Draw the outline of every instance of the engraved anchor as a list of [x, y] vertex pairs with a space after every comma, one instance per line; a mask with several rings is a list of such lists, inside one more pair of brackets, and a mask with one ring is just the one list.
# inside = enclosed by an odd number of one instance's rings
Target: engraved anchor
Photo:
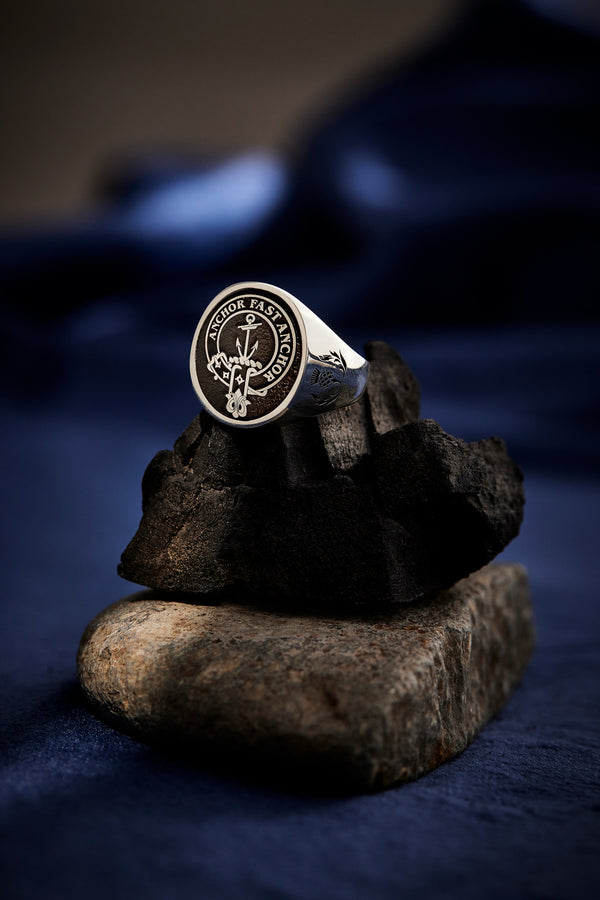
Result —
[[[252, 357], [258, 346], [258, 339], [249, 351], [249, 344], [251, 332], [261, 326], [260, 322], [255, 322], [256, 316], [252, 313], [248, 313], [246, 317], [246, 324], [237, 326], [245, 332], [245, 346], [243, 351], [238, 337], [236, 341], [239, 357], [231, 367], [230, 372], [229, 392], [226, 396], [228, 400], [226, 408], [228, 412], [232, 414], [234, 418], [245, 417], [249, 401], [248, 396], [249, 392], [262, 394], [263, 392], [255, 392], [249, 386], [250, 379], [259, 373], [252, 362]], [[241, 373], [243, 365], [248, 367], [244, 378]], [[234, 380], [239, 385], [234, 391]], [[240, 386], [244, 385], [242, 393]]]

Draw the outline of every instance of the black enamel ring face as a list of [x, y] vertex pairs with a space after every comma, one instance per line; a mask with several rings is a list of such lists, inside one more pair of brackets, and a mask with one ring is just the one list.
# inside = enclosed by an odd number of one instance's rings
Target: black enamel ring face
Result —
[[191, 378], [196, 392], [206, 410], [221, 422], [237, 427], [254, 427], [274, 421], [284, 415], [289, 417], [319, 414], [354, 402], [360, 395], [366, 383], [368, 363], [343, 342], [303, 304], [287, 292], [272, 285], [254, 282], [245, 282], [226, 288], [208, 306], [201, 318], [194, 336], [190, 359]]

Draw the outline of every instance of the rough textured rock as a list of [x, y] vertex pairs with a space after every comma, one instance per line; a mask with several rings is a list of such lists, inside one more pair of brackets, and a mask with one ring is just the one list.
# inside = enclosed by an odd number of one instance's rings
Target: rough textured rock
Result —
[[293, 779], [303, 772], [322, 778], [331, 787], [377, 788], [419, 776], [465, 748], [486, 721], [500, 710], [521, 675], [533, 648], [533, 631], [527, 576], [517, 565], [493, 565], [469, 577], [427, 603], [417, 603], [373, 616], [351, 614], [341, 617], [292, 614], [232, 603], [214, 606], [175, 599], [175, 595], [145, 591], [114, 603], [92, 621], [83, 635], [78, 656], [79, 679], [87, 696], [100, 716], [143, 739], [191, 748], [200, 755], [207, 750], [234, 755], [237, 771], [247, 762], [266, 761], [271, 772]]
[[347, 409], [304, 421], [249, 430], [226, 428], [203, 413], [192, 422], [170, 451], [162, 451], [151, 461], [143, 480], [143, 516], [138, 530], [122, 557], [118, 572], [128, 580], [156, 589], [205, 593], [230, 588], [241, 589], [240, 597], [271, 595], [282, 606], [325, 603], [340, 608], [363, 604], [408, 602], [432, 594], [485, 565], [518, 533], [524, 503], [521, 473], [498, 438], [468, 444], [445, 433], [434, 421], [419, 421], [419, 387], [410, 370], [388, 345], [374, 341], [364, 350], [371, 363], [369, 382], [362, 400]]

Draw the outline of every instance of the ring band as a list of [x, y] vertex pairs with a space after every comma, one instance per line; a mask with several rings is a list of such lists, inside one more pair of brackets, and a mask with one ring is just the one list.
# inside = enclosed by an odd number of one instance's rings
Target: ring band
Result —
[[316, 415], [346, 406], [358, 400], [366, 386], [369, 363], [353, 350], [303, 304], [286, 291], [272, 285], [258, 282], [242, 282], [222, 290], [207, 307], [196, 328], [190, 355], [190, 369], [193, 386], [204, 408], [220, 422], [237, 427], [255, 427], [280, 419]]

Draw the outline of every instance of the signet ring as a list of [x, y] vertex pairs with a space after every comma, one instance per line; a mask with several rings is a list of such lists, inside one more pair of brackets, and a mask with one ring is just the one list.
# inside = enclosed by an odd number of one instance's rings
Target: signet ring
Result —
[[343, 341], [305, 305], [286, 291], [273, 285], [257, 282], [241, 282], [225, 288], [211, 301], [200, 319], [194, 335], [190, 357], [190, 374], [195, 391], [205, 409], [220, 422], [235, 427], [257, 427], [283, 418], [289, 419], [317, 415], [352, 404], [361, 396], [367, 382], [369, 363]]

